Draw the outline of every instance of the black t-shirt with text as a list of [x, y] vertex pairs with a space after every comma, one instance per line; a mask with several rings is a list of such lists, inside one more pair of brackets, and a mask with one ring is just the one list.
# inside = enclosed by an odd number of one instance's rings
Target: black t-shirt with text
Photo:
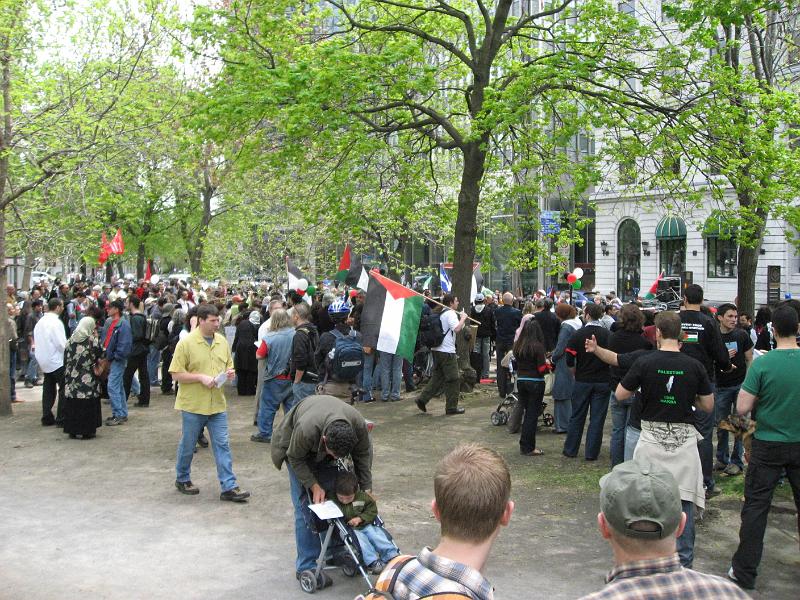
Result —
[[721, 333], [721, 338], [723, 343], [729, 351], [734, 349], [737, 353], [730, 359], [735, 368], [731, 371], [727, 373], [718, 370], [716, 376], [716, 383], [717, 387], [733, 387], [741, 385], [745, 378], [747, 367], [745, 353], [753, 348], [753, 343], [751, 337], [746, 331], [737, 328], [727, 333]]
[[629, 424], [634, 427], [641, 428], [641, 420], [669, 423], [687, 423], [694, 424], [693, 406], [697, 395], [711, 394], [710, 380], [703, 365], [697, 360], [683, 353], [657, 350], [642, 356], [633, 364], [621, 382], [624, 388], [631, 391], [641, 388], [640, 400], [633, 404]]

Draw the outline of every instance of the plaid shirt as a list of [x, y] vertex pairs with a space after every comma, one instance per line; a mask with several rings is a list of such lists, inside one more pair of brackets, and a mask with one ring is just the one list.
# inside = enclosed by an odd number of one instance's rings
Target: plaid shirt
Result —
[[427, 546], [419, 554], [416, 560], [412, 560], [402, 568], [396, 581], [392, 595], [398, 600], [413, 600], [433, 594], [451, 592], [460, 593], [476, 600], [493, 600], [493, 588], [480, 572], [468, 566], [434, 554]]
[[651, 600], [684, 600], [690, 598], [694, 600], [717, 600], [723, 598], [727, 600], [750, 600], [748, 596], [736, 585], [722, 578], [682, 568], [677, 553], [667, 557], [631, 562], [616, 566], [606, 577], [607, 586], [599, 591], [585, 596], [580, 600], [621, 600], [635, 598], [647, 598]]

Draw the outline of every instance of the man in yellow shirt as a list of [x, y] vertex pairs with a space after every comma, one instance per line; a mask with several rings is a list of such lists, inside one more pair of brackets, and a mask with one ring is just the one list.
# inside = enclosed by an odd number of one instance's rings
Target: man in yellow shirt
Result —
[[229, 445], [226, 399], [221, 387], [226, 380], [231, 381], [234, 376], [233, 362], [226, 338], [217, 332], [220, 322], [218, 310], [214, 305], [202, 304], [197, 309], [198, 326], [195, 330], [178, 343], [169, 370], [179, 387], [174, 407], [182, 413], [182, 436], [177, 450], [176, 477], [175, 485], [179, 492], [189, 495], [196, 495], [200, 491], [189, 479], [195, 443], [204, 427], [208, 429], [222, 492], [219, 499], [236, 502], [245, 502], [251, 494], [238, 487], [232, 468], [232, 458]]

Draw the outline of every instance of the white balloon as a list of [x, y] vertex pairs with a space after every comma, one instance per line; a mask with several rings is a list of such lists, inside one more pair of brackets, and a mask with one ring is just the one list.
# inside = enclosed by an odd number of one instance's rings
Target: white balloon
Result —
[[574, 269], [573, 273], [576, 277], [577, 279], [581, 279], [584, 274], [584, 272], [582, 268], [578, 267]]
[[304, 291], [308, 288], [309, 284], [307, 280], [303, 278], [298, 281], [297, 288], [300, 290], [304, 290]]
[[156, 274], [151, 276], [150, 281], [153, 284], [158, 284], [158, 283], [160, 280], [160, 276]]

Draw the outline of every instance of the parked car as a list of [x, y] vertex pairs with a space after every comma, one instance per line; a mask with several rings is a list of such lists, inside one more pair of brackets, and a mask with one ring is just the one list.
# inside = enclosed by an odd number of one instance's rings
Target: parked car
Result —
[[43, 280], [52, 281], [54, 278], [50, 273], [42, 271], [31, 271], [31, 284], [37, 284]]

